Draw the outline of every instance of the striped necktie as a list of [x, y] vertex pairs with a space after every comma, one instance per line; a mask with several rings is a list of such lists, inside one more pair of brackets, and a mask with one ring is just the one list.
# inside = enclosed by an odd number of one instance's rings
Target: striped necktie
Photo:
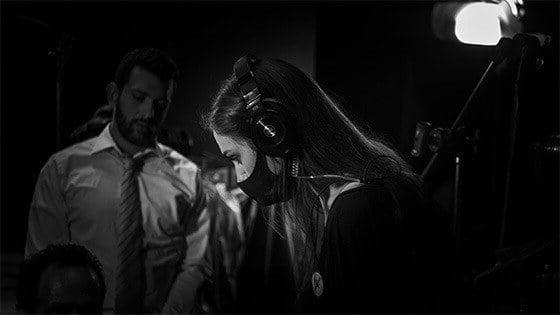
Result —
[[121, 199], [120, 206], [117, 218], [117, 237], [118, 263], [116, 273], [116, 282], [115, 311], [118, 313], [138, 313], [143, 311], [145, 288], [145, 253], [143, 249], [144, 232], [142, 221], [142, 213], [138, 187], [138, 175], [142, 169], [146, 158], [146, 155], [137, 158], [125, 160], [125, 167], [121, 189]]

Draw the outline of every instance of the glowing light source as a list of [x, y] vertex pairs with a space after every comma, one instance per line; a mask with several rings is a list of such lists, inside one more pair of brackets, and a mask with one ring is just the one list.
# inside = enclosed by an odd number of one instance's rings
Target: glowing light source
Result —
[[502, 37], [512, 38], [518, 33], [523, 32], [523, 24], [521, 20], [525, 14], [525, 10], [523, 4], [523, 0], [487, 0], [486, 2], [478, 1], [469, 2], [461, 1], [449, 1], [436, 3], [432, 11], [432, 28], [437, 38], [444, 40], [459, 41], [463, 43], [478, 45], [496, 45]]
[[500, 24], [500, 17], [505, 17], [505, 13], [502, 7], [497, 4], [491, 3], [472, 3], [465, 5], [457, 14], [455, 18], [455, 34], [457, 38], [460, 41], [464, 43], [482, 45], [496, 45], [502, 36]]

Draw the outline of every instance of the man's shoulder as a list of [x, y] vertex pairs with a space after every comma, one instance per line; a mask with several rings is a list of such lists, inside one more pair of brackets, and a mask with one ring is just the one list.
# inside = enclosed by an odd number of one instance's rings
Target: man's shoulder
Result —
[[91, 155], [91, 151], [97, 139], [98, 138], [94, 137], [81, 142], [76, 143], [56, 152], [52, 154], [47, 163], [53, 163], [60, 167], [68, 163], [70, 159], [82, 157], [87, 157]]
[[157, 143], [166, 161], [171, 164], [174, 168], [178, 168], [184, 170], [190, 171], [195, 173], [199, 171], [199, 166], [191, 160], [170, 147], [160, 143]]
[[81, 156], [90, 155], [92, 148], [96, 141], [97, 137], [94, 137], [81, 142], [76, 143], [54, 153], [51, 157], [56, 160], [63, 160], [67, 159], [72, 156]]

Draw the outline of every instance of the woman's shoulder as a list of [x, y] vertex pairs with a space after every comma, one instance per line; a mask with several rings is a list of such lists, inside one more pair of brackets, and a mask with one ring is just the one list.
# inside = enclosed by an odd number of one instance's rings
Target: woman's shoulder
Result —
[[399, 203], [403, 199], [411, 198], [413, 193], [405, 187], [399, 186], [392, 186], [382, 183], [365, 183], [365, 184], [342, 191], [336, 198], [332, 205], [332, 208], [338, 208], [351, 206], [352, 208], [359, 209], [367, 208], [373, 206], [381, 207], [382, 206], [393, 206]]
[[357, 223], [362, 223], [374, 221], [378, 222], [383, 221], [393, 221], [400, 202], [397, 198], [396, 194], [386, 187], [382, 185], [369, 183], [341, 192], [335, 199], [330, 209], [329, 214], [333, 221], [341, 224], [344, 226], [354, 225]]
[[358, 221], [365, 220], [369, 222], [379, 223], [402, 224], [406, 217], [413, 216], [418, 212], [422, 212], [426, 205], [426, 203], [418, 187], [412, 184], [401, 182], [387, 182], [379, 181], [377, 182], [372, 182], [344, 191], [337, 196], [330, 209], [329, 216], [332, 216], [334, 221], [342, 221], [347, 224]]

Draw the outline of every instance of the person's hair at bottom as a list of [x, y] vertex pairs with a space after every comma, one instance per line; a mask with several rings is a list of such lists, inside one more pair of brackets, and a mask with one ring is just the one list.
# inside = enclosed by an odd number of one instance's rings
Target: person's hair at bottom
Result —
[[34, 313], [38, 302], [37, 298], [39, 283], [42, 275], [49, 266], [54, 265], [59, 268], [62, 267], [86, 267], [90, 269], [94, 272], [98, 282], [100, 292], [103, 298], [106, 292], [106, 286], [101, 264], [93, 254], [83, 246], [75, 244], [55, 244], [47, 246], [47, 248], [35, 254], [24, 261], [20, 269], [17, 293], [17, 298], [16, 309], [28, 313]]

